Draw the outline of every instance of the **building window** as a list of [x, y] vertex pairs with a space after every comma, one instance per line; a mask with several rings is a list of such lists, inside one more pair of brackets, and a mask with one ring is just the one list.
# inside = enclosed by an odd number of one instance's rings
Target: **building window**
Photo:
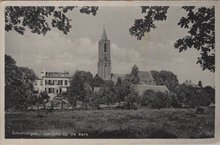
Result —
[[54, 88], [48, 88], [48, 93], [54, 93]]
[[55, 80], [55, 85], [58, 85], [58, 80]]
[[41, 87], [43, 85], [43, 81], [41, 79], [40, 83]]
[[45, 80], [45, 85], [48, 85], [48, 80]]
[[48, 80], [49, 85], [52, 85], [52, 80]]
[[107, 52], [106, 43], [104, 45], [104, 52]]
[[67, 80], [65, 80], [65, 85], [67, 85]]
[[63, 85], [63, 80], [58, 80], [58, 85]]

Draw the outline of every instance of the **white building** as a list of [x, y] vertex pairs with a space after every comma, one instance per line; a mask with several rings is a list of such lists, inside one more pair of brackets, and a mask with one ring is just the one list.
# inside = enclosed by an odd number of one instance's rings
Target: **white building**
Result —
[[38, 92], [39, 93], [44, 91], [47, 92], [51, 99], [56, 96], [60, 93], [65, 93], [70, 85], [70, 76], [68, 72], [47, 72], [43, 71], [45, 72], [41, 72], [41, 77], [40, 79], [36, 79], [34, 83], [34, 91]]

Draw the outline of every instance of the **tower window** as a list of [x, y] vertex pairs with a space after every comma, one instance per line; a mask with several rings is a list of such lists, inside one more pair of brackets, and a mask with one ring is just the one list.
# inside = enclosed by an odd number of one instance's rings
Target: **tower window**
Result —
[[104, 52], [107, 52], [106, 43], [104, 45]]

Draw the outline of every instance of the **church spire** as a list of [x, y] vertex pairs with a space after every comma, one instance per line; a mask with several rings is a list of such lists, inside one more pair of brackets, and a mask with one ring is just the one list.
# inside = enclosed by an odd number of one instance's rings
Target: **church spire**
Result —
[[105, 28], [103, 28], [103, 32], [102, 35], [101, 40], [108, 40], [106, 33]]

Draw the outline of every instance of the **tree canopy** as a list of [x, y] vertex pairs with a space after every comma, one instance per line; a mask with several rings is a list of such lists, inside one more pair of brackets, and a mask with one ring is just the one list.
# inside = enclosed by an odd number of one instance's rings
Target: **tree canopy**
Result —
[[179, 82], [177, 77], [173, 72], [169, 71], [167, 71], [163, 70], [159, 72], [154, 70], [152, 70], [151, 73], [156, 82], [157, 85], [166, 85], [167, 87], [171, 92], [175, 90], [174, 89], [178, 86]]
[[33, 84], [34, 79], [36, 79], [36, 75], [33, 70], [30, 69], [26, 67], [19, 67], [16, 65], [16, 61], [10, 56], [9, 55], [5, 55], [5, 108], [6, 110], [13, 109], [11, 110], [20, 109], [27, 109], [27, 108], [32, 100], [33, 87], [32, 82]]
[[68, 91], [68, 99], [73, 106], [77, 105], [76, 104], [76, 100], [81, 101], [85, 104], [86, 102], [87, 104], [89, 100], [88, 99], [89, 95], [91, 95], [92, 89], [90, 89], [92, 85], [93, 77], [91, 73], [90, 72], [80, 71], [76, 71], [74, 75], [73, 75], [71, 79], [70, 84]]
[[[193, 48], [199, 51], [200, 55], [197, 59], [196, 63], [200, 64], [203, 70], [207, 69], [212, 72], [215, 72], [215, 11], [214, 7], [202, 7], [186, 6], [181, 7], [188, 14], [180, 18], [178, 25], [182, 28], [187, 29], [188, 35], [182, 38], [177, 39], [174, 45], [175, 48], [179, 50], [179, 52], [185, 51], [185, 50]], [[137, 37], [138, 40], [142, 39], [145, 35], [146, 32], [150, 32], [151, 30], [156, 28], [155, 21], [162, 21], [166, 20], [167, 16], [167, 12], [169, 8], [168, 6], [141, 6], [142, 13], [146, 14], [143, 19], [135, 19], [134, 24], [129, 30], [131, 35]]]
[[[44, 35], [49, 31], [50, 31], [52, 27], [57, 29], [61, 31], [65, 34], [67, 34], [72, 26], [70, 23], [71, 19], [67, 17], [67, 12], [74, 10], [72, 9], [77, 9], [77, 6], [70, 6], [62, 7], [64, 6], [59, 7], [49, 6], [7, 6], [5, 9], [5, 30], [7, 31], [11, 31], [13, 30], [17, 32], [22, 35], [23, 35], [26, 29], [28, 28], [30, 29], [32, 33], [42, 34]], [[79, 9], [80, 13], [87, 14], [91, 14], [94, 16], [96, 15], [98, 8], [97, 6], [85, 6], [80, 8]]]

